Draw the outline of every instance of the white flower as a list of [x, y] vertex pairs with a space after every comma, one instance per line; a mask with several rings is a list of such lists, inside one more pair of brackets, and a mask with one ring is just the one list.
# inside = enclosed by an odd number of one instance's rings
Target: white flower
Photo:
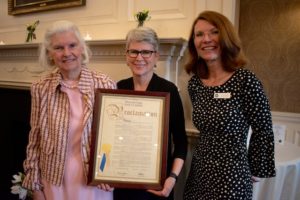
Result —
[[13, 175], [14, 180], [12, 180], [12, 183], [21, 183], [22, 181], [22, 173], [20, 172], [17, 173], [20, 175]]
[[19, 195], [19, 199], [25, 200], [25, 199], [27, 195], [27, 190], [19, 185], [15, 185], [11, 187], [11, 193], [13, 194], [17, 194]]
[[27, 195], [27, 190], [25, 188], [21, 187], [19, 195], [19, 199], [25, 200], [25, 199]]
[[11, 193], [14, 194], [19, 194], [21, 189], [21, 186], [19, 185], [15, 185], [11, 187]]
[[27, 188], [22, 187], [22, 183], [24, 179], [25, 175], [23, 173], [19, 172], [18, 171], [18, 175], [13, 175], [14, 180], [12, 180], [13, 186], [11, 188], [11, 193], [13, 194], [17, 194], [19, 195], [19, 199], [24, 200], [25, 200], [27, 196], [30, 198], [32, 198], [32, 191], [30, 190], [25, 189]]

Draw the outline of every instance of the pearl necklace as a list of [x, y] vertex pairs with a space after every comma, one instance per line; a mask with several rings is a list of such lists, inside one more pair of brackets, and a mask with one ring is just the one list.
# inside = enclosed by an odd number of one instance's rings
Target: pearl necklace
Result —
[[65, 88], [73, 89], [78, 87], [78, 81], [74, 82], [76, 83], [72, 85], [70, 85], [66, 83], [61, 80], [60, 82], [62, 86], [67, 87]]

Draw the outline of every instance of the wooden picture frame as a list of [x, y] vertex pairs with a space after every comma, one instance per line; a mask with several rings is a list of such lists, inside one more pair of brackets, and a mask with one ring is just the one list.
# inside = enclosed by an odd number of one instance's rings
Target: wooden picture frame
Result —
[[44, 11], [51, 10], [66, 8], [78, 6], [84, 6], [86, 2], [86, 0], [8, 0], [8, 14], [11, 15], [15, 15], [26, 14], [31, 13]]
[[168, 142], [169, 112], [170, 94], [166, 92], [148, 92], [128, 90], [96, 89], [92, 130], [92, 141], [89, 165], [88, 185], [98, 185], [101, 183], [108, 183], [111, 187], [120, 188], [151, 189], [162, 189], [166, 177]]

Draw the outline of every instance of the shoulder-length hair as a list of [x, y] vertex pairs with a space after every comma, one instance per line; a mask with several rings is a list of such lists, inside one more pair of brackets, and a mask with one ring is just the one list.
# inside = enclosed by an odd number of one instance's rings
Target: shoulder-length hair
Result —
[[40, 65], [46, 68], [49, 67], [54, 67], [55, 65], [53, 61], [49, 56], [48, 54], [51, 48], [51, 40], [54, 35], [58, 33], [69, 32], [73, 32], [78, 40], [80, 44], [83, 48], [82, 59], [82, 64], [85, 65], [88, 63], [91, 56], [91, 52], [83, 38], [77, 26], [73, 23], [69, 21], [63, 20], [59, 21], [54, 22], [52, 26], [46, 30], [43, 41], [40, 47], [39, 61]]
[[194, 20], [190, 34], [188, 42], [188, 49], [190, 57], [188, 62], [185, 66], [185, 69], [188, 74], [192, 73], [202, 78], [208, 78], [208, 69], [206, 63], [202, 58], [198, 56], [196, 48], [194, 44], [194, 28], [198, 20], [204, 20], [215, 26], [219, 31], [219, 37], [221, 52], [221, 58], [223, 66], [226, 71], [234, 71], [239, 68], [241, 68], [247, 63], [247, 59], [244, 54], [242, 48], [241, 42], [239, 37], [237, 33], [234, 28], [233, 24], [223, 15], [217, 12], [213, 11], [205, 11], [200, 13], [198, 17]]

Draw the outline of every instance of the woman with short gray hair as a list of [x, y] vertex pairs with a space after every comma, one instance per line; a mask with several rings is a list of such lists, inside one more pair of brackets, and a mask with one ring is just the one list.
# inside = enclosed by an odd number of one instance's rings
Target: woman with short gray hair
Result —
[[167, 177], [161, 190], [124, 189], [119, 188], [115, 188], [114, 193], [114, 200], [174, 200], [173, 190], [178, 176], [183, 166], [187, 152], [187, 139], [185, 130], [184, 113], [180, 96], [177, 88], [174, 83], [158, 76], [154, 71], [157, 62], [159, 58], [159, 43], [157, 35], [153, 29], [146, 27], [139, 27], [128, 32], [126, 39], [126, 58], [127, 64], [132, 73], [132, 77], [122, 80], [117, 83], [118, 89], [122, 89], [140, 91], [147, 91], [170, 92], [170, 98], [169, 129], [168, 137], [169, 139], [167, 157]]
[[112, 188], [105, 184], [102, 184], [97, 187], [87, 185], [87, 177], [89, 166], [92, 121], [95, 92], [96, 88], [103, 88], [112, 89], [116, 88], [115, 82], [106, 75], [98, 72], [92, 71], [87, 68], [90, 54], [88, 49], [77, 27], [72, 22], [66, 21], [57, 21], [46, 31], [40, 51], [40, 62], [43, 67], [52, 67], [55, 69], [49, 74], [32, 84], [31, 89], [32, 102], [29, 141], [27, 148], [27, 155], [24, 164], [25, 178], [23, 182], [23, 187], [33, 190], [34, 198], [39, 200], [48, 199], [65, 199], [80, 200], [85, 199], [94, 200], [98, 199], [105, 200], [113, 200]]

